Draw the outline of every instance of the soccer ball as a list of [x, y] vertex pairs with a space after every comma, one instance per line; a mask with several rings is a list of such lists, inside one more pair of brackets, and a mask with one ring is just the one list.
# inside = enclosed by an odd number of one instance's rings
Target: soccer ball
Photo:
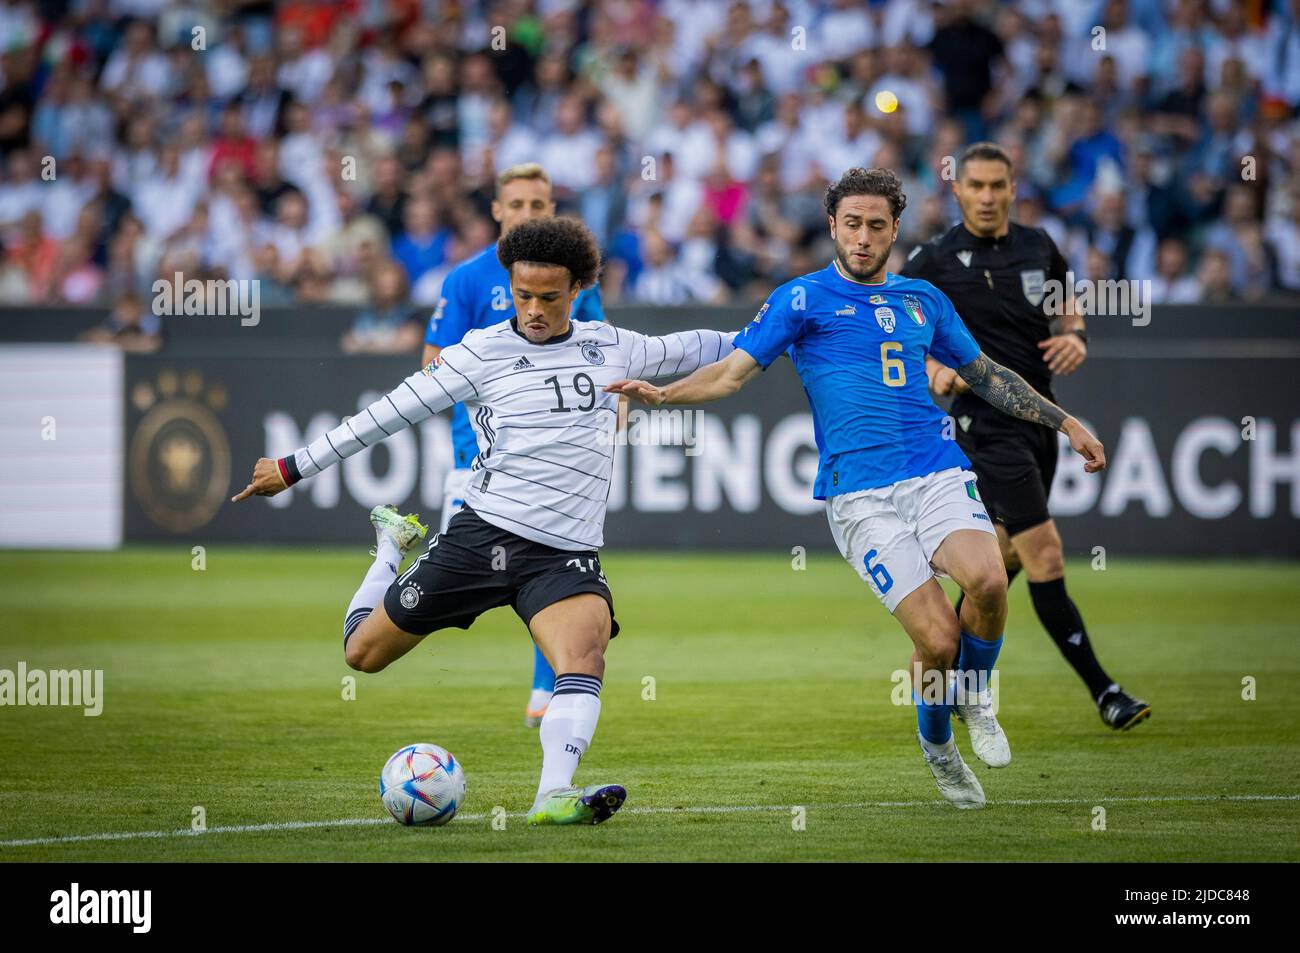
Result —
[[379, 792], [384, 805], [396, 821], [407, 826], [441, 826], [453, 818], [465, 796], [466, 780], [460, 764], [450, 752], [435, 744], [421, 743], [404, 747], [391, 756], [381, 771]]

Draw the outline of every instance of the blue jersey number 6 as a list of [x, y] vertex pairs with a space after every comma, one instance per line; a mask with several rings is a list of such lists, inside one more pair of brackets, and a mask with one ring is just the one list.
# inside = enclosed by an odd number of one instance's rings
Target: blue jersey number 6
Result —
[[876, 549], [868, 551], [864, 558], [864, 565], [882, 595], [888, 592], [893, 585], [894, 581], [882, 563], [873, 567], [869, 562], [878, 555]]

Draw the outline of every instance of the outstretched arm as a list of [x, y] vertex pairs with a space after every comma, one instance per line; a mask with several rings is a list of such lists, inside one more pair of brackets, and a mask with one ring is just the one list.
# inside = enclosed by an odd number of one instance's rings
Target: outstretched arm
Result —
[[651, 379], [688, 374], [701, 367], [721, 360], [731, 349], [736, 333], [702, 329], [677, 332], [661, 336], [648, 336], [621, 327], [615, 331], [619, 344], [627, 358], [629, 379]]
[[471, 381], [481, 363], [463, 344], [444, 349], [437, 362], [410, 376], [394, 389], [310, 444], [281, 459], [260, 458], [256, 463], [251, 481], [231, 502], [239, 502], [251, 496], [273, 496], [304, 478], [312, 476], [350, 456], [458, 402], [477, 396], [476, 385]]
[[606, 392], [625, 394], [640, 402], [652, 405], [668, 404], [694, 404], [712, 401], [736, 393], [747, 382], [760, 372], [760, 366], [750, 354], [737, 348], [723, 359], [700, 367], [688, 376], [661, 388], [642, 380], [622, 380], [605, 387]]
[[1073, 449], [1085, 458], [1085, 471], [1096, 472], [1105, 468], [1106, 462], [1103, 445], [1080, 422], [1033, 389], [1015, 372], [993, 361], [981, 352], [975, 360], [956, 369], [957, 373], [969, 386], [971, 390], [993, 406], [1006, 413], [1065, 433], [1069, 439]]

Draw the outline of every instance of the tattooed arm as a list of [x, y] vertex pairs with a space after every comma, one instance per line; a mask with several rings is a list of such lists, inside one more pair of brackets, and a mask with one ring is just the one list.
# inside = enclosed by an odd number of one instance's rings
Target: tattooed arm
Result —
[[1064, 410], [1038, 393], [1013, 371], [993, 361], [981, 352], [975, 360], [957, 369], [957, 373], [968, 385], [973, 392], [998, 409], [1010, 415], [1066, 433], [1073, 449], [1086, 459], [1085, 472], [1098, 472], [1106, 467], [1105, 451], [1099, 440]]

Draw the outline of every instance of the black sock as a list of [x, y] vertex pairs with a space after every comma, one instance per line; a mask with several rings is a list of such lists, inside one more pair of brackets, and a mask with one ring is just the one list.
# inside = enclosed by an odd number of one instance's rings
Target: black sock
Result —
[[1028, 586], [1033, 604], [1040, 621], [1065, 658], [1087, 685], [1095, 702], [1114, 684], [1109, 676], [1102, 668], [1093, 651], [1081, 616], [1067, 592], [1063, 578], [1045, 582], [1029, 582]]
[[[955, 611], [960, 622], [960, 615], [961, 609], [965, 596], [964, 592], [959, 592], [959, 596], [955, 606]], [[1020, 571], [1020, 568], [1007, 569], [1008, 583], [1008, 588]]]

